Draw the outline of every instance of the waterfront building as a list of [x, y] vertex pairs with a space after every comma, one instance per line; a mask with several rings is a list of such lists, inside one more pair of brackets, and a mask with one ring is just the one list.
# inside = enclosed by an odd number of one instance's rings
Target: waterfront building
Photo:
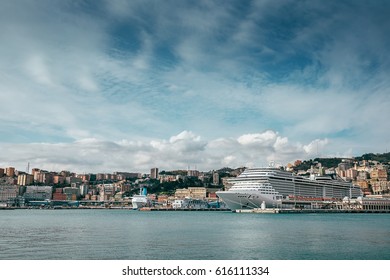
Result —
[[181, 189], [176, 189], [175, 194], [175, 198], [182, 198], [189, 197], [189, 190], [185, 188]]
[[52, 189], [54, 189], [50, 186], [27, 186], [26, 188], [26, 192], [24, 193], [24, 197], [26, 201], [26, 202], [31, 201], [38, 201], [50, 199], [52, 198]]
[[7, 202], [11, 200], [13, 200], [17, 198], [19, 194], [19, 188], [18, 186], [8, 185], [2, 185], [4, 186], [0, 186], [0, 202], [6, 203]]
[[187, 189], [177, 189], [175, 192], [175, 197], [178, 198], [184, 198], [189, 197], [195, 199], [205, 199], [207, 191], [205, 187], [190, 187]]
[[168, 195], [159, 195], [157, 198], [157, 202], [162, 205], [165, 205], [166, 206], [168, 202]]
[[0, 168], [0, 178], [4, 176], [5, 172], [6, 171], [2, 168]]
[[56, 188], [52, 196], [52, 199], [55, 200], [66, 200], [67, 198], [66, 194], [63, 193], [63, 188]]
[[158, 168], [152, 168], [151, 171], [150, 178], [153, 179], [158, 179]]
[[200, 199], [189, 198], [185, 198], [183, 199], [175, 199], [172, 204], [172, 208], [175, 209], [205, 209], [209, 208], [209, 204], [204, 200]]
[[390, 209], [390, 196], [388, 195], [368, 195], [365, 197], [359, 197], [355, 199], [347, 199], [343, 200], [343, 209], [355, 209], [364, 210], [385, 211], [389, 211]]
[[182, 199], [175, 199], [172, 204], [172, 208], [175, 209], [181, 209], [184, 203], [184, 200]]
[[33, 175], [27, 174], [20, 174], [22, 175], [18, 175], [17, 180], [17, 185], [21, 186], [25, 186], [30, 185], [33, 183], [34, 179]]

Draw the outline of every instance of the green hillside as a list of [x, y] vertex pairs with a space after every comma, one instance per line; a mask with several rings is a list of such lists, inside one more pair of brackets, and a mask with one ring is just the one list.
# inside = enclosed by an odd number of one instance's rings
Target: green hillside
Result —
[[[333, 157], [335, 158], [317, 158], [303, 161], [302, 163], [294, 167], [295, 172], [296, 171], [301, 170], [305, 170], [310, 169], [311, 165], [315, 165], [320, 162], [322, 166], [328, 168], [337, 167], [339, 163], [341, 163], [343, 158], [339, 158]], [[359, 161], [366, 160], [377, 161], [381, 163], [388, 164], [390, 163], [390, 153], [377, 154], [371, 153], [367, 153], [369, 154], [363, 154], [362, 156], [354, 157], [354, 160]]]

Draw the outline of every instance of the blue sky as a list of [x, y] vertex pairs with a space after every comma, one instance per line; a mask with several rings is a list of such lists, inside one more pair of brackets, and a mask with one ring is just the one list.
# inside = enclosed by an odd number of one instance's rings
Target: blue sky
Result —
[[24, 171], [28, 162], [34, 167], [56, 170], [64, 169], [81, 172], [146, 171], [157, 165], [161, 170], [192, 168], [207, 170], [229, 167], [266, 165], [271, 160], [284, 164], [299, 159], [307, 159], [319, 156], [353, 156], [368, 152], [387, 152], [390, 135], [387, 122], [389, 118], [390, 20], [390, 3], [386, 1], [141, 1], [20, 1], [0, 2], [0, 112], [0, 166], [14, 166]]

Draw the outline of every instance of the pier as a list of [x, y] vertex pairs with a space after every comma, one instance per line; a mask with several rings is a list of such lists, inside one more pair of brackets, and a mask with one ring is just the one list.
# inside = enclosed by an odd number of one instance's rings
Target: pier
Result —
[[266, 208], [264, 201], [261, 208], [245, 209], [238, 209], [233, 212], [240, 213], [260, 213], [264, 214], [271, 213], [339, 213], [390, 213], [390, 199], [386, 198], [370, 196], [372, 197], [360, 197], [355, 199], [345, 198], [342, 200], [325, 200], [321, 201], [317, 200], [281, 200], [280, 203], [271, 208]]
[[259, 208], [256, 208], [252, 209], [238, 209], [233, 212], [240, 213], [246, 213], [269, 214], [285, 214], [314, 213], [390, 213], [390, 210], [384, 209], [291, 209], [269, 208], [263, 209]]
[[13, 210], [16, 208], [12, 207], [0, 207], [0, 210]]
[[140, 208], [139, 211], [215, 211], [213, 212], [220, 211], [231, 211], [230, 209], [222, 208], [162, 208], [146, 207], [142, 207], [144, 208]]

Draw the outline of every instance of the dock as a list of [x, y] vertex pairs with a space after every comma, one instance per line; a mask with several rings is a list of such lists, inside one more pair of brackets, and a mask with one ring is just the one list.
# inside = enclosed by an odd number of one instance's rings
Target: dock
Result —
[[140, 208], [139, 211], [231, 211], [230, 209], [222, 208], [162, 208], [146, 207], [142, 207], [144, 208]]
[[292, 209], [270, 208], [262, 209], [260, 208], [256, 208], [252, 209], [238, 209], [233, 212], [240, 213], [245, 213], [268, 214], [284, 214], [315, 213], [390, 213], [390, 210], [380, 209]]
[[0, 207], [0, 210], [13, 210], [16, 208], [12, 207]]
[[264, 209], [258, 208], [254, 208], [256, 209], [238, 209], [234, 211], [237, 213], [252, 213], [269, 214], [275, 214], [280, 213], [281, 209], [277, 208], [268, 208]]

